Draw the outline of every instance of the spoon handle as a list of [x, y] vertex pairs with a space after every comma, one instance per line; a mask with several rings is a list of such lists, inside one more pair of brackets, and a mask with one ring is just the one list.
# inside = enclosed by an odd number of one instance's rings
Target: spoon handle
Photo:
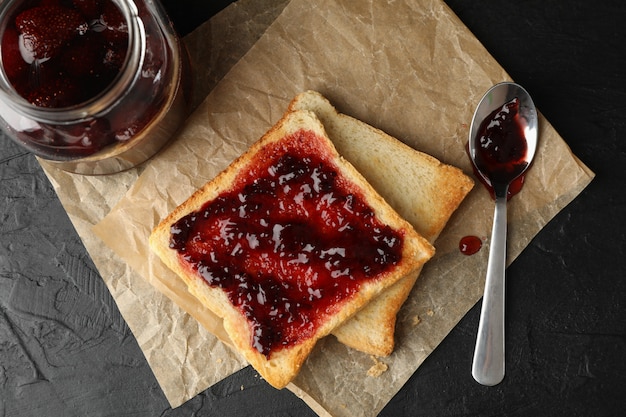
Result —
[[486, 279], [484, 293], [472, 368], [472, 374], [475, 380], [483, 385], [492, 386], [501, 382], [504, 377], [505, 371], [504, 344], [504, 315], [506, 251], [507, 219], [507, 202], [505, 189], [504, 197], [497, 192]]

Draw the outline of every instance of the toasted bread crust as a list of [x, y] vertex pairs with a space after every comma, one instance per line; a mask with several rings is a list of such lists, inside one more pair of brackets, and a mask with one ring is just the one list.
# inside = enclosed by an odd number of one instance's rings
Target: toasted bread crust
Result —
[[[306, 91], [295, 97], [289, 105], [289, 111], [304, 110], [313, 111], [319, 117], [340, 154], [352, 163], [402, 217], [408, 220], [418, 232], [433, 244], [450, 218], [474, 185], [473, 181], [458, 168], [442, 163], [434, 157], [415, 150], [383, 132], [347, 115], [339, 113], [324, 96], [314, 91]], [[366, 353], [378, 356], [387, 356], [392, 353], [395, 345], [394, 336], [397, 313], [408, 297], [418, 277], [417, 273], [408, 275], [390, 288], [351, 319], [332, 332], [341, 343]]]
[[[165, 218], [154, 230], [150, 237], [150, 246], [166, 265], [185, 281], [191, 293], [206, 306], [223, 319], [225, 328], [235, 347], [256, 370], [273, 386], [281, 389], [293, 379], [318, 340], [327, 335], [365, 306], [371, 300], [405, 276], [415, 275], [425, 262], [433, 256], [434, 249], [427, 240], [416, 232], [412, 226], [395, 212], [354, 167], [340, 156], [327, 136], [323, 125], [311, 111], [294, 110], [289, 112], [258, 141], [214, 179], [206, 184]], [[205, 204], [228, 190], [242, 173], [258, 158], [263, 158], [267, 144], [279, 142], [298, 129], [312, 130], [322, 141], [317, 151], [328, 156], [345, 178], [361, 190], [361, 194], [380, 221], [403, 233], [404, 243], [400, 262], [375, 280], [364, 282], [352, 298], [345, 300], [338, 311], [329, 316], [316, 330], [315, 334], [293, 346], [274, 351], [267, 357], [251, 346], [251, 327], [241, 312], [229, 302], [228, 297], [223, 290], [208, 285], [181, 260], [177, 252], [169, 247], [171, 225], [182, 217], [201, 208]]]

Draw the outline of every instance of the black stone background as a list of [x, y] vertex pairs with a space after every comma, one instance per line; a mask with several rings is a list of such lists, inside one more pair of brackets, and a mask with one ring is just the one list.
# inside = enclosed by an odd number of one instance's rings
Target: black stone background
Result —
[[[507, 376], [503, 383], [490, 389], [476, 384], [469, 374], [480, 304], [474, 307], [426, 361], [380, 415], [389, 416], [626, 416], [626, 267], [625, 256], [626, 104], [626, 7], [622, 1], [490, 0], [481, 2], [450, 0], [446, 2], [512, 76], [529, 90], [539, 108], [574, 151], [598, 175], [589, 188], [550, 222], [508, 270], [507, 331]], [[290, 392], [273, 390], [249, 368], [212, 387], [175, 410], [170, 409], [141, 352], [36, 160], [4, 138], [0, 138], [0, 416], [312, 416], [312, 412]], [[184, 2], [164, 1], [181, 34], [185, 34], [231, 2], [224, 1], [188, 0]]]

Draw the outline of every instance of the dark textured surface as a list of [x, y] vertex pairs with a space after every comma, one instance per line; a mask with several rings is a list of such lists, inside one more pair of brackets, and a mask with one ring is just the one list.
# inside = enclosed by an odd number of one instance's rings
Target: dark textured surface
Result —
[[[626, 416], [626, 199], [623, 192], [626, 177], [626, 7], [620, 1], [482, 1], [448, 0], [450, 6], [510, 74], [533, 94], [536, 104], [581, 159], [598, 175], [594, 181], [574, 202], [549, 223], [508, 270], [507, 339], [507, 376], [502, 384], [492, 388], [479, 387], [471, 378], [470, 365], [480, 306], [473, 307], [380, 415], [386, 416]], [[70, 223], [53, 190], [34, 158], [0, 137], [0, 416], [302, 416], [313, 415], [300, 400], [287, 392], [275, 392], [248, 369], [222, 382], [175, 410], [170, 409], [140, 351]], [[165, 1], [181, 32], [188, 32], [230, 2], [196, 1], [181, 2]]]

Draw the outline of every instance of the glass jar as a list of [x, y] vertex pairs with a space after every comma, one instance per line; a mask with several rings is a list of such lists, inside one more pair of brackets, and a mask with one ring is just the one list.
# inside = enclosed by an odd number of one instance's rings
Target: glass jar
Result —
[[189, 80], [186, 53], [162, 6], [156, 0], [5, 0], [0, 3], [0, 123], [6, 135], [54, 166], [70, 172], [91, 175], [116, 173], [135, 166], [149, 159], [168, 142], [188, 114]]

